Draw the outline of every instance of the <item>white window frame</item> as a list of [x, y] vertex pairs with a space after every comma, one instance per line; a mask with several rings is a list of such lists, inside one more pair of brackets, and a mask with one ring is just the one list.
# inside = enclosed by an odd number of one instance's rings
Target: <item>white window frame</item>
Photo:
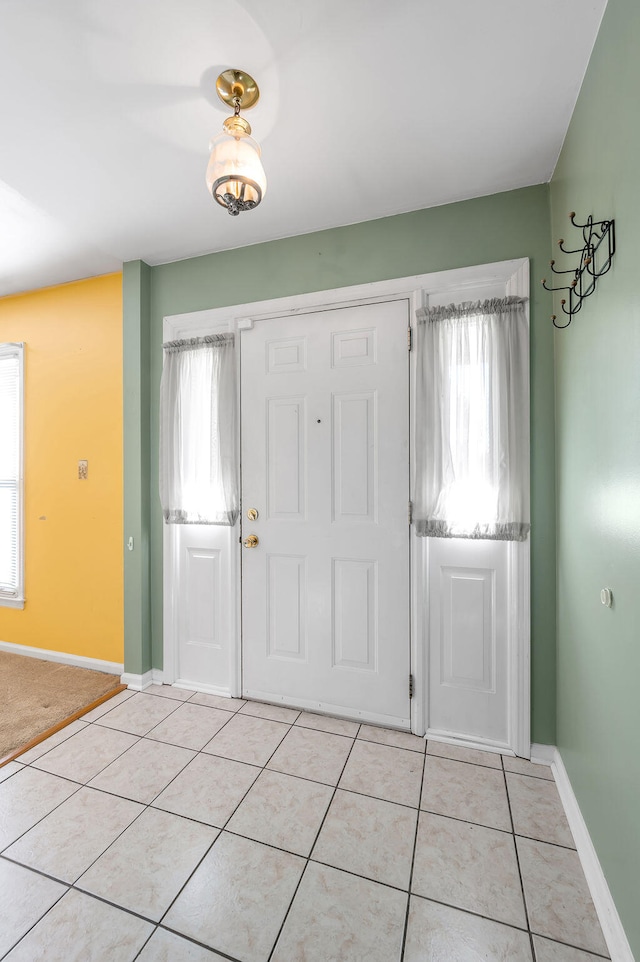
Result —
[[19, 420], [18, 433], [18, 453], [19, 467], [17, 501], [17, 546], [18, 556], [17, 560], [18, 582], [16, 591], [9, 593], [0, 589], [0, 607], [23, 608], [25, 603], [24, 594], [24, 343], [0, 343], [0, 357], [17, 357], [19, 366], [18, 403], [18, 416]]

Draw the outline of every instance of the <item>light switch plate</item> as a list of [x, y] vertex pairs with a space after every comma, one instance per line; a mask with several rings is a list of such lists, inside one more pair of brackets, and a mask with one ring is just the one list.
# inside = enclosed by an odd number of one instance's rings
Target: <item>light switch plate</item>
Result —
[[88, 480], [88, 460], [78, 460], [78, 480]]

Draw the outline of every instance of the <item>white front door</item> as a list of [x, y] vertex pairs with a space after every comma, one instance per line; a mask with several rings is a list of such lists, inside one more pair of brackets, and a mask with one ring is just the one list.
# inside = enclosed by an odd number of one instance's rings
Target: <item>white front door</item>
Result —
[[408, 728], [410, 724], [409, 695], [410, 654], [409, 597], [409, 372], [407, 344], [409, 301], [404, 299], [263, 320], [241, 334], [242, 539], [255, 534], [259, 544], [242, 548], [243, 695], [285, 703]]

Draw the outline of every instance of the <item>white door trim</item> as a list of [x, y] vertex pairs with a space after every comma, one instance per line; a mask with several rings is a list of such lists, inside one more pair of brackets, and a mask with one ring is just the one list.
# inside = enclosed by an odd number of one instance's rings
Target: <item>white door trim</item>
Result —
[[[163, 341], [224, 331], [238, 331], [270, 318], [314, 312], [324, 308], [347, 307], [384, 300], [409, 298], [413, 309], [421, 306], [428, 295], [464, 295], [464, 291], [504, 284], [508, 293], [529, 297], [529, 264], [527, 259], [512, 260], [341, 288], [168, 316], [163, 321]], [[512, 630], [515, 634], [510, 700], [511, 748], [517, 755], [530, 756], [530, 647], [529, 613], [530, 608], [529, 541], [519, 551], [512, 549], [510, 598], [517, 599], [517, 616], [512, 616]], [[428, 642], [426, 613], [428, 600], [425, 592], [427, 539], [419, 539], [411, 532], [411, 664], [416, 684], [411, 707], [412, 731], [421, 735], [426, 732], [426, 647]], [[167, 683], [178, 681], [175, 676], [177, 588], [179, 559], [175, 547], [175, 537], [169, 525], [164, 525], [163, 542], [165, 562], [163, 566], [164, 601], [164, 676]], [[235, 614], [230, 633], [232, 651], [227, 682], [214, 690], [238, 698], [241, 692], [240, 581], [240, 553], [237, 530], [229, 529], [231, 582], [236, 594]], [[411, 362], [411, 430], [414, 437], [415, 358]], [[448, 739], [449, 735], [443, 732], [436, 736]]]
[[[509, 577], [510, 593], [509, 608], [511, 615], [510, 633], [512, 657], [511, 666], [512, 673], [510, 707], [510, 740], [513, 751], [520, 757], [531, 758], [531, 610], [530, 581], [531, 535], [524, 543], [512, 542], [509, 560]], [[530, 267], [528, 259], [523, 259], [506, 284], [506, 295], [526, 298], [525, 312], [530, 330]]]

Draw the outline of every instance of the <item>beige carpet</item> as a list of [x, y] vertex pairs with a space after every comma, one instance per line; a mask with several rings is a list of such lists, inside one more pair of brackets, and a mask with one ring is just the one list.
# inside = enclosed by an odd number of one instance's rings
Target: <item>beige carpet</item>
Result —
[[52, 728], [59, 725], [108, 692], [121, 687], [119, 676], [0, 651], [0, 764], [10, 755]]

